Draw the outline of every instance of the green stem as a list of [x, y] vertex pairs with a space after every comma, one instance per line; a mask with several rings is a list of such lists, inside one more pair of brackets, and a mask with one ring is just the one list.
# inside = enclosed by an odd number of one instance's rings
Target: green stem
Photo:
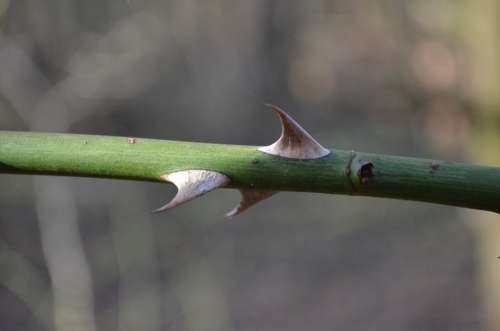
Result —
[[314, 160], [299, 160], [287, 159], [262, 153], [254, 146], [211, 144], [119, 137], [67, 134], [32, 133], [0, 131], [0, 173], [61, 175], [129, 179], [151, 181], [162, 181], [160, 175], [182, 170], [199, 169], [217, 171], [231, 178], [231, 187], [275, 191], [296, 191], [360, 195], [422, 201], [500, 212], [500, 168], [422, 159], [335, 150], [328, 156]]

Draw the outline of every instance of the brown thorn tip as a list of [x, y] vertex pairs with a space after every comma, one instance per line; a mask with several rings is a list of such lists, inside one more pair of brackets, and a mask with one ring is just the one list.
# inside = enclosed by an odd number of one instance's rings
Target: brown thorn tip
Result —
[[330, 151], [322, 146], [304, 129], [289, 115], [285, 111], [278, 107], [270, 104], [265, 105], [269, 107], [279, 116], [282, 126], [282, 132], [280, 138], [274, 143], [272, 145], [261, 147], [258, 150], [265, 153], [282, 157], [296, 159], [314, 159], [323, 157], [331, 153]]
[[155, 213], [167, 210], [189, 201], [215, 189], [228, 185], [230, 181], [228, 177], [220, 173], [214, 171], [200, 170], [186, 170], [163, 175], [160, 177], [164, 180], [172, 183], [177, 187], [178, 191], [174, 198], [164, 206], [153, 211]]
[[268, 191], [250, 190], [246, 190], [242, 189], [240, 191], [242, 198], [238, 206], [237, 206], [227, 213], [225, 215], [226, 217], [231, 218], [239, 214], [248, 209], [259, 202], [268, 198], [278, 192]]

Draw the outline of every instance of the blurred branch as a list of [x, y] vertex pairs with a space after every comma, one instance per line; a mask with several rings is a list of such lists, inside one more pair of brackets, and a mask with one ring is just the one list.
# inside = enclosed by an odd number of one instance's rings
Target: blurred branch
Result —
[[227, 187], [250, 190], [318, 192], [383, 197], [421, 201], [500, 212], [500, 168], [430, 160], [335, 150], [328, 156], [314, 160], [297, 160], [278, 157], [260, 152], [253, 146], [245, 146], [168, 141], [134, 138], [67, 134], [35, 133], [0, 131], [0, 173], [61, 175], [129, 179], [149, 181], [163, 181], [162, 175], [183, 170], [200, 169], [215, 171], [224, 174], [232, 180]]

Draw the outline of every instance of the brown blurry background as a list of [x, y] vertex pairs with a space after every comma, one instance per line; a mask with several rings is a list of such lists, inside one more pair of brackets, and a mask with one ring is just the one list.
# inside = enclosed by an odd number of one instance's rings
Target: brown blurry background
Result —
[[[254, 145], [268, 145], [279, 135], [279, 123], [262, 105], [269, 101], [286, 109], [326, 147], [500, 165], [500, 3], [494, 0], [378, 1], [326, 0], [291, 1], [177, 0], [0, 0], [0, 129], [101, 134]], [[165, 214], [149, 212], [175, 195], [170, 185], [108, 180], [0, 175], [0, 330], [21, 330], [187, 330], [500, 330], [499, 300], [500, 296], [500, 219], [491, 213], [413, 202], [299, 193], [280, 193], [230, 222], [221, 216], [240, 199], [235, 191], [220, 190]]]

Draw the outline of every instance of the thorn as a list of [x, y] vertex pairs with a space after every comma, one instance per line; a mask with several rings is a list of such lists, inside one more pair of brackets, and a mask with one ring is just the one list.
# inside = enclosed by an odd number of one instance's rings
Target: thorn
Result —
[[153, 211], [155, 213], [167, 210], [189, 201], [215, 189], [221, 187], [228, 185], [230, 181], [228, 177], [220, 173], [214, 171], [200, 170], [186, 170], [163, 175], [160, 177], [164, 180], [172, 183], [177, 187], [178, 191], [174, 198], [164, 206]]
[[278, 192], [269, 191], [249, 190], [240, 190], [242, 197], [241, 201], [240, 201], [239, 205], [234, 208], [229, 212], [224, 215], [230, 218], [235, 216], [239, 214], [248, 209], [259, 202], [268, 198]]
[[270, 104], [265, 105], [269, 107], [279, 116], [282, 126], [282, 133], [279, 139], [271, 145], [259, 148], [260, 151], [269, 154], [287, 158], [300, 159], [314, 159], [323, 157], [331, 153], [330, 151], [322, 146], [304, 129], [291, 117], [284, 111], [278, 107]]

